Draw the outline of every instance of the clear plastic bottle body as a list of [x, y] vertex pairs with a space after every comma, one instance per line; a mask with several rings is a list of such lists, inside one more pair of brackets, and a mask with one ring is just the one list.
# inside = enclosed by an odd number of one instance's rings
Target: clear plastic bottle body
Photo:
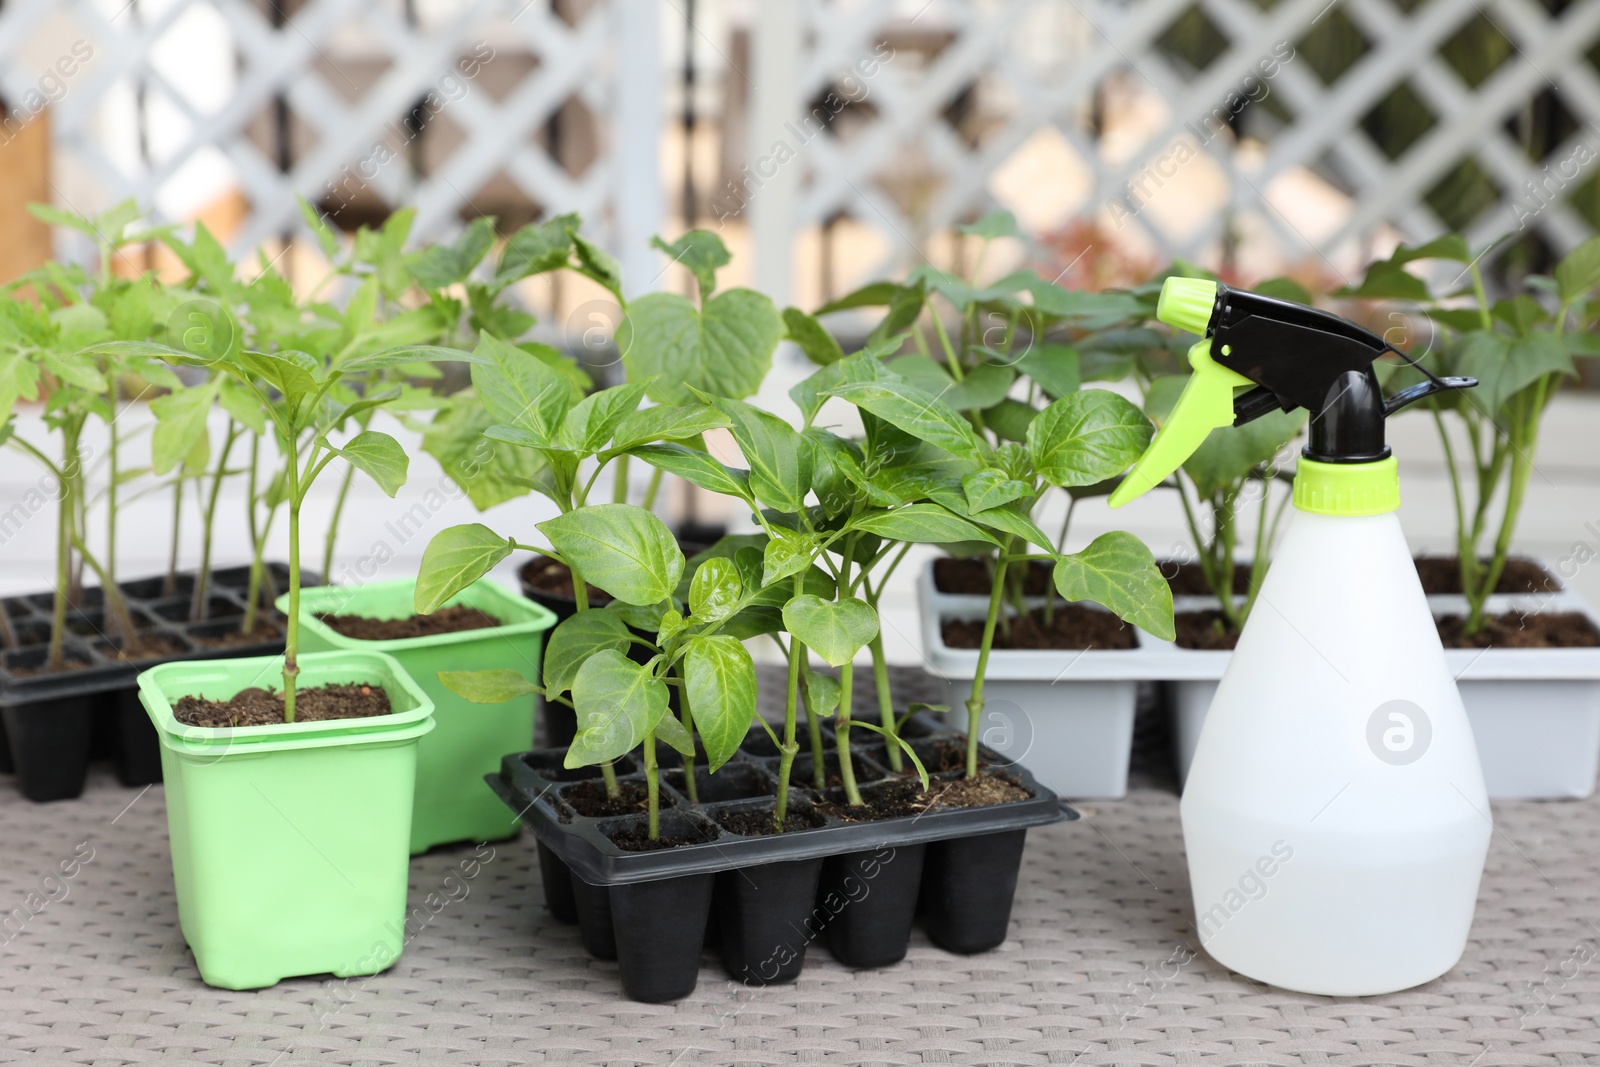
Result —
[[1332, 516], [1295, 512], [1207, 717], [1180, 805], [1199, 935], [1216, 960], [1252, 978], [1297, 991], [1335, 995], [1370, 995], [1412, 987], [1450, 970], [1465, 948], [1492, 827], [1476, 746], [1396, 515]]

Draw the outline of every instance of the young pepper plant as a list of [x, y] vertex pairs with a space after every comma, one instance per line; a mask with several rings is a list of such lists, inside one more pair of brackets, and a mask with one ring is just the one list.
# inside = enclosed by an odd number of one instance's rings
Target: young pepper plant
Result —
[[[1335, 295], [1389, 302], [1420, 310], [1441, 334], [1424, 345], [1413, 345], [1408, 358], [1420, 360], [1436, 355], [1436, 373], [1477, 377], [1478, 388], [1435, 396], [1419, 406], [1431, 410], [1451, 478], [1462, 589], [1470, 605], [1463, 635], [1478, 636], [1489, 621], [1488, 605], [1506, 565], [1533, 469], [1542, 418], [1565, 380], [1576, 375], [1575, 357], [1600, 355], [1596, 324], [1600, 322], [1600, 237], [1583, 242], [1559, 261], [1551, 277], [1529, 276], [1525, 291], [1492, 301], [1480, 265], [1493, 244], [1475, 255], [1460, 235], [1448, 235], [1419, 246], [1400, 246], [1389, 259], [1372, 264], [1359, 286], [1338, 291]], [[1462, 307], [1459, 293], [1435, 294], [1427, 282], [1405, 269], [1409, 263], [1433, 260], [1448, 263], [1456, 277], [1470, 279], [1470, 304]], [[1452, 422], [1464, 439], [1465, 450], [1451, 432]], [[1411, 369], [1402, 368], [1399, 378], [1414, 379]]]

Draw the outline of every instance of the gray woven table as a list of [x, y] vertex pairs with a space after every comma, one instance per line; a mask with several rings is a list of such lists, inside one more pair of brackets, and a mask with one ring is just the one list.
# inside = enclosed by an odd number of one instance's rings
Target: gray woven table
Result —
[[[1261, 987], [1225, 970], [1202, 953], [1193, 932], [1175, 796], [1159, 717], [1143, 716], [1130, 797], [1083, 807], [1085, 819], [1031, 833], [1008, 942], [986, 956], [956, 957], [936, 949], [918, 932], [906, 962], [879, 972], [850, 972], [815, 948], [797, 985], [754, 990], [734, 986], [708, 953], [697, 994], [673, 1005], [639, 1005], [619, 998], [615, 965], [588, 959], [573, 928], [554, 923], [543, 908], [531, 838], [500, 843], [471, 880], [445, 880], [475, 856], [472, 847], [439, 850], [412, 861], [412, 904], [454, 896], [422, 924], [396, 967], [368, 980], [301, 979], [247, 994], [202, 985], [177, 929], [161, 787], [127, 791], [97, 769], [82, 800], [40, 806], [0, 787], [0, 915], [52, 897], [38, 913], [0, 930], [0, 1053], [4, 1059], [87, 1064], [186, 1062], [241, 1065], [438, 1063], [725, 1064], [1397, 1064], [1600, 1064], [1600, 802], [1496, 804], [1496, 833], [1466, 958], [1445, 978], [1400, 995], [1361, 999], [1317, 998]], [[69, 882], [40, 882], [82, 843], [94, 853]]]

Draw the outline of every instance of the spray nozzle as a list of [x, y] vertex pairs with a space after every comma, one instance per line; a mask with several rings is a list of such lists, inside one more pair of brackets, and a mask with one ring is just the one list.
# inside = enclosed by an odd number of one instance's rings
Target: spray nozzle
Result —
[[[1110, 506], [1120, 506], [1158, 485], [1181, 466], [1215, 428], [1244, 424], [1277, 410], [1303, 408], [1311, 412], [1310, 440], [1303, 454], [1324, 463], [1361, 463], [1382, 460], [1390, 454], [1384, 439], [1384, 419], [1406, 405], [1437, 393], [1476, 386], [1475, 378], [1437, 377], [1374, 333], [1329, 312], [1199, 279], [1174, 277], [1164, 283], [1156, 316], [1166, 324], [1206, 337], [1188, 353], [1193, 372], [1169, 418], [1138, 463], [1110, 497]], [[1373, 363], [1392, 351], [1422, 372], [1426, 380], [1384, 400]]]

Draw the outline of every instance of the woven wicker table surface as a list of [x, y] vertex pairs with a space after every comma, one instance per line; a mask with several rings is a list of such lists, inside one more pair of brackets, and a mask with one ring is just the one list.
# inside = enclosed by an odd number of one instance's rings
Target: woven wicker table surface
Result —
[[[1373, 998], [1319, 998], [1263, 987], [1228, 971], [1205, 956], [1194, 933], [1174, 787], [1160, 716], [1140, 718], [1132, 789], [1125, 800], [1082, 805], [1084, 819], [1031, 832], [1007, 943], [989, 954], [965, 958], [937, 950], [919, 930], [904, 963], [881, 971], [851, 972], [815, 946], [797, 984], [753, 989], [731, 983], [708, 951], [696, 994], [675, 1004], [642, 1006], [619, 997], [616, 965], [588, 958], [574, 928], [555, 923], [544, 909], [531, 837], [498, 843], [472, 880], [456, 881], [390, 971], [367, 979], [306, 978], [252, 993], [204, 987], [177, 929], [162, 789], [124, 790], [100, 767], [80, 800], [35, 806], [0, 784], [0, 919], [36, 894], [58, 898], [0, 932], [0, 1059], [93, 1064], [180, 1062], [245, 1065], [438, 1063], [443, 1064], [1222, 1064], [1495, 1065], [1600, 1064], [1600, 801], [1495, 803], [1496, 830], [1468, 951], [1449, 975], [1409, 992]], [[411, 863], [411, 903], [419, 904], [476, 854], [466, 846], [433, 851]], [[41, 879], [85, 842], [94, 855], [69, 882], [41, 886]]]

